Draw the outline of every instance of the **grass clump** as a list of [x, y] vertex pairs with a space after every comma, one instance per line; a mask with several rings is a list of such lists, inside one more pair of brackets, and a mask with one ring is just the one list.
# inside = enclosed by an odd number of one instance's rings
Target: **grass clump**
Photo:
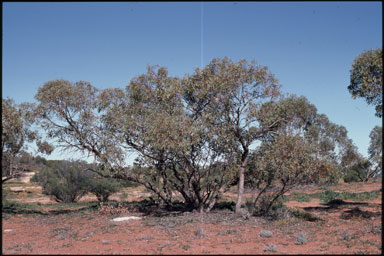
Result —
[[294, 208], [296, 209], [291, 210], [292, 213], [296, 218], [301, 219], [308, 221], [313, 222], [321, 220], [319, 217], [311, 213], [299, 208]]
[[37, 206], [37, 205], [32, 204], [18, 203], [20, 202], [10, 201], [5, 200], [3, 201], [2, 202], [2, 212], [5, 213], [27, 213], [29, 212], [34, 213], [38, 211]]
[[260, 236], [264, 238], [268, 238], [272, 237], [273, 233], [270, 231], [266, 230], [263, 230], [260, 232]]
[[277, 252], [278, 249], [276, 245], [272, 244], [269, 244], [265, 246], [264, 251], [267, 252]]
[[305, 233], [299, 233], [296, 237], [296, 244], [301, 245], [306, 244], [308, 239], [307, 236], [307, 234]]

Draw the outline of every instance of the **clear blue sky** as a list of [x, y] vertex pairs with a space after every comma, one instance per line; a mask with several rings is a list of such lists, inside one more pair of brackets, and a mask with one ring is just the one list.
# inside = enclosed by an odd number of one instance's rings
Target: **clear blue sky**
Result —
[[[183, 76], [202, 64], [207, 64], [212, 58], [228, 56], [234, 60], [242, 59], [257, 60], [259, 64], [268, 66], [281, 83], [283, 92], [306, 96], [318, 108], [318, 112], [326, 114], [332, 122], [343, 125], [348, 129], [348, 133], [363, 155], [367, 155], [370, 132], [375, 125], [381, 125], [382, 120], [374, 116], [374, 107], [367, 105], [363, 99], [353, 100], [347, 89], [349, 82], [349, 71], [354, 58], [367, 49], [382, 47], [382, 2], [214, 2], [144, 3], [125, 2], [107, 3], [10, 3], [3, 3], [3, 66], [2, 89], [3, 97], [11, 97], [18, 103], [26, 101], [33, 102], [37, 89], [49, 80], [64, 79], [74, 82], [80, 80], [90, 81], [96, 88], [125, 87], [133, 76], [145, 73], [147, 64], [167, 66], [171, 75]], [[57, 151], [49, 159], [60, 158], [61, 154]]]

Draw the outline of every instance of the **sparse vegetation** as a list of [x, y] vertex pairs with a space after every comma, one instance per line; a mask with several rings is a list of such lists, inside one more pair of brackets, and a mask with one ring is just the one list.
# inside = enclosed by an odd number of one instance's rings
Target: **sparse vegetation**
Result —
[[321, 218], [317, 216], [312, 213], [311, 213], [299, 208], [296, 208], [292, 210], [292, 214], [297, 218], [312, 222], [318, 221], [322, 219]]
[[362, 201], [376, 199], [379, 195], [381, 192], [381, 190], [377, 190], [369, 192], [352, 193], [350, 192], [335, 192], [328, 189], [327, 190], [323, 192], [313, 193], [293, 193], [287, 196], [284, 196], [284, 201], [288, 201], [293, 200], [300, 202], [308, 202], [312, 199], [315, 198], [319, 199], [323, 202], [329, 202], [333, 200], [339, 199], [343, 200]]
[[266, 230], [262, 230], [260, 233], [260, 236], [264, 238], [267, 238], [272, 237], [273, 233], [270, 231]]
[[[148, 67], [147, 72], [131, 80], [126, 89], [97, 89], [87, 82], [72, 83], [65, 80], [49, 81], [40, 88], [36, 96], [37, 106], [25, 104], [23, 115], [14, 124], [21, 132], [8, 137], [2, 173], [8, 175], [3, 183], [3, 220], [8, 221], [19, 214], [39, 216], [51, 225], [69, 221], [77, 214], [77, 221], [110, 221], [107, 217], [135, 213], [144, 215], [139, 224], [125, 225], [127, 237], [132, 233], [137, 244], [157, 239], [159, 231], [171, 242], [156, 246], [156, 251], [163, 253], [173, 241], [181, 240], [177, 247], [183, 251], [195, 252], [195, 245], [211, 238], [210, 227], [220, 225], [221, 229], [213, 231], [234, 246], [250, 233], [249, 224], [261, 231], [257, 240], [263, 241], [283, 238], [287, 235], [295, 238], [295, 245], [308, 244], [308, 234], [297, 230], [328, 228], [351, 222], [364, 221], [373, 225], [365, 227], [364, 234], [379, 235], [383, 231], [374, 224], [382, 213], [365, 209], [376, 205], [365, 201], [376, 199], [381, 195], [381, 189], [368, 192], [338, 192], [329, 184], [335, 184], [342, 176], [345, 181], [367, 181], [381, 174], [381, 127], [375, 127], [370, 134], [371, 141], [368, 160], [359, 155], [345, 128], [332, 122], [304, 97], [292, 95], [279, 97], [280, 88], [274, 76], [264, 67], [242, 60], [236, 62], [225, 58], [212, 60], [206, 67], [182, 78], [169, 76], [166, 67]], [[47, 160], [38, 156], [33, 157], [21, 149], [28, 136], [38, 144], [39, 149], [47, 152], [54, 149], [26, 127], [23, 131], [23, 121], [37, 123], [58, 146], [93, 155], [95, 162], [91, 164], [79, 161], [59, 160]], [[112, 238], [98, 240], [103, 248], [111, 247], [113, 234], [121, 231], [121, 226], [110, 222], [106, 225], [94, 224], [95, 230], [82, 234], [68, 226], [51, 229], [49, 233], [59, 243], [54, 249], [74, 247], [73, 240], [87, 241], [90, 236], [98, 233]], [[23, 203], [24, 200], [39, 200], [32, 195], [42, 192], [38, 186], [32, 187], [16, 180], [7, 181], [32, 168], [32, 163], [36, 173], [31, 181], [41, 185], [43, 193], [58, 203]], [[340, 233], [340, 239], [348, 249], [356, 246], [354, 242], [357, 235], [346, 230]], [[310, 202], [313, 198], [320, 199], [320, 207], [291, 207], [287, 202]], [[306, 190], [285, 195], [297, 186], [304, 188], [317, 186], [320, 192], [310, 193]], [[15, 245], [15, 251], [35, 252], [34, 245]], [[94, 194], [98, 202], [78, 202], [87, 194]], [[128, 166], [125, 160], [133, 151], [138, 155], [132, 166]], [[278, 252], [277, 244], [266, 244], [263, 252]], [[9, 116], [16, 114], [17, 107], [8, 99]], [[243, 204], [245, 186], [254, 194]], [[330, 241], [320, 245], [319, 251], [325, 251], [334, 244]], [[365, 239], [359, 244], [377, 248], [376, 243]], [[138, 225], [152, 231], [137, 236]], [[110, 196], [124, 189], [116, 201], [109, 201]], [[328, 218], [328, 212], [337, 213], [337, 222]], [[135, 194], [139, 201], [132, 201], [130, 192]], [[190, 237], [179, 239], [186, 230]], [[118, 246], [124, 246], [124, 240], [117, 240]], [[232, 193], [234, 189], [237, 185], [236, 201]], [[284, 251], [287, 244], [283, 243], [279, 250]], [[330, 235], [337, 236], [339, 231], [334, 231]], [[61, 214], [60, 218], [52, 217]]]
[[89, 171], [84, 171], [90, 166], [84, 162], [74, 161], [47, 161], [47, 166], [39, 171], [39, 172], [32, 177], [31, 182], [35, 182], [42, 186], [44, 194], [51, 196], [55, 201], [68, 203], [69, 202], [76, 202], [85, 195], [90, 192], [96, 195], [97, 199], [101, 202], [107, 201], [110, 195], [119, 191], [123, 186], [116, 180], [99, 177], [96, 174]]
[[276, 252], [278, 251], [278, 247], [276, 245], [272, 244], [268, 244], [264, 247], [264, 251], [267, 252]]
[[307, 236], [307, 234], [305, 233], [299, 233], [296, 237], [296, 244], [301, 245], [306, 244], [308, 239]]

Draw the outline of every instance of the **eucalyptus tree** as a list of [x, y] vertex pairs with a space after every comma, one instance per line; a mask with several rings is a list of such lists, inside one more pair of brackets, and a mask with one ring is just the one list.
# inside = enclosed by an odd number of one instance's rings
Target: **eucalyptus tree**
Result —
[[360, 97], [365, 98], [366, 102], [375, 106], [376, 114], [374, 114], [378, 117], [382, 117], [383, 108], [382, 103], [383, 72], [383, 61], [382, 48], [374, 50], [369, 50], [365, 51], [357, 57], [355, 59], [352, 65], [352, 68], [350, 72], [350, 84], [348, 87], [349, 92], [351, 93], [353, 98]]
[[375, 126], [372, 130], [369, 136], [370, 138], [370, 144], [368, 150], [369, 160], [374, 164], [372, 165], [376, 165], [375, 170], [373, 175], [381, 174], [382, 170], [382, 152], [383, 142], [382, 127], [378, 126]]
[[237, 158], [238, 180], [238, 196], [236, 206], [236, 213], [240, 210], [244, 188], [244, 174], [247, 163], [251, 145], [264, 136], [274, 127], [278, 124], [279, 120], [274, 123], [260, 127], [258, 121], [264, 114], [261, 107], [263, 103], [273, 100], [279, 96], [280, 91], [280, 87], [276, 79], [273, 74], [269, 72], [267, 67], [258, 65], [254, 62], [248, 63], [245, 59], [235, 62], [226, 57], [222, 59], [213, 59], [205, 68], [201, 69], [197, 68], [193, 74], [185, 77], [182, 82], [185, 88], [185, 97], [190, 107], [191, 112], [201, 116], [204, 113], [205, 122], [212, 126], [216, 126], [216, 133], [221, 135], [226, 142], [232, 149], [233, 153]]
[[[156, 189], [156, 193], [166, 204], [171, 205], [173, 195], [172, 190], [177, 191], [183, 198], [188, 208], [209, 211], [223, 192], [229, 188], [228, 184], [232, 181], [230, 173], [233, 165], [232, 156], [220, 137], [215, 132], [200, 112], [189, 112], [189, 103], [184, 100], [184, 90], [179, 79], [168, 77], [166, 68], [149, 67], [147, 73], [133, 79], [127, 87], [125, 102], [129, 102], [124, 108], [112, 101], [103, 100], [112, 104], [105, 105], [106, 113], [103, 118], [109, 130], [114, 131], [127, 149], [134, 149], [138, 154], [133, 173], [139, 176], [152, 186], [152, 190]], [[119, 113], [117, 119], [113, 113]], [[105, 99], [109, 98], [105, 93]]]
[[[282, 98], [278, 101], [265, 103], [262, 107], [265, 114], [259, 121], [261, 127], [266, 126], [281, 120], [276, 127], [269, 132], [262, 140], [262, 144], [251, 153], [247, 169], [247, 184], [260, 190], [254, 200], [253, 205], [261, 214], [267, 213], [275, 201], [294, 186], [309, 183], [315, 183], [330, 179], [334, 181], [341, 175], [342, 166], [348, 163], [350, 168], [359, 160], [356, 148], [348, 137], [345, 127], [331, 123], [324, 114], [318, 114], [316, 107], [303, 96], [290, 95]], [[263, 196], [266, 192], [273, 193], [268, 197]]]
[[2, 140], [1, 144], [2, 154], [2, 183], [18, 176], [26, 169], [26, 165], [21, 163], [20, 160], [25, 160], [24, 156], [29, 153], [25, 151], [28, 147], [28, 144], [35, 141], [40, 152], [50, 154], [53, 150], [52, 146], [41, 140], [41, 138], [37, 132], [32, 126], [34, 121], [34, 117], [31, 111], [31, 104], [25, 103], [17, 105], [12, 99], [8, 98], [6, 99], [2, 99]]
[[294, 131], [295, 136], [300, 136], [308, 143], [312, 145], [312, 155], [318, 159], [316, 169], [317, 171], [313, 173], [313, 182], [321, 182], [322, 179], [332, 179], [335, 181], [342, 172], [354, 165], [359, 158], [356, 146], [348, 136], [347, 131], [345, 127], [331, 122], [326, 115], [317, 113], [316, 107], [312, 104], [303, 96], [290, 95], [281, 99], [276, 103], [272, 102], [262, 105], [266, 114], [260, 121], [261, 126], [276, 122], [276, 120], [282, 120], [272, 133], [271, 131], [266, 139], [272, 143], [276, 136], [287, 133], [287, 131]]
[[[125, 90], [117, 88], [100, 91], [87, 82], [78, 82], [73, 84], [64, 80], [49, 81], [39, 89], [36, 98], [39, 102], [36, 111], [42, 126], [55, 141], [65, 149], [73, 149], [94, 155], [100, 167], [91, 169], [103, 176], [138, 182], [154, 193], [169, 206], [173, 206], [174, 196], [181, 196], [188, 208], [209, 211], [223, 192], [229, 188], [228, 183], [232, 182], [231, 171], [234, 164], [231, 152], [221, 138], [214, 133], [202, 117], [186, 110], [187, 103], [183, 100], [184, 93], [178, 78], [168, 76], [166, 68], [148, 67], [147, 73], [133, 78]], [[133, 151], [138, 155], [133, 167], [128, 166], [127, 159]]]
[[370, 138], [370, 144], [368, 150], [368, 158], [361, 157], [359, 162], [353, 166], [353, 170], [356, 174], [360, 181], [367, 182], [370, 178], [374, 178], [382, 174], [382, 127], [376, 125], [372, 130], [369, 136]]
[[[292, 131], [285, 131], [275, 136], [273, 141], [263, 141], [256, 151], [252, 152], [247, 167], [247, 176], [251, 185], [259, 190], [252, 203], [252, 208], [253, 214], [259, 215], [263, 215], [268, 213], [272, 206], [278, 199], [295, 186], [312, 183], [312, 177], [316, 171], [319, 159], [313, 155], [314, 149], [314, 145], [305, 140], [305, 138]], [[267, 197], [265, 192], [270, 192]]]

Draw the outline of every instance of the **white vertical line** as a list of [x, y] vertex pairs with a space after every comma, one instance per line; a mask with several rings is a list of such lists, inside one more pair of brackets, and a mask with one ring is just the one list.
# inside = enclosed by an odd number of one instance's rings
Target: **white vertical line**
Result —
[[204, 24], [203, 26], [204, 15], [203, 17], [204, 12], [204, 8], [203, 1], [201, 1], [201, 70], [203, 67], [203, 49], [204, 51], [203, 46], [203, 37], [204, 31], [203, 33]]

